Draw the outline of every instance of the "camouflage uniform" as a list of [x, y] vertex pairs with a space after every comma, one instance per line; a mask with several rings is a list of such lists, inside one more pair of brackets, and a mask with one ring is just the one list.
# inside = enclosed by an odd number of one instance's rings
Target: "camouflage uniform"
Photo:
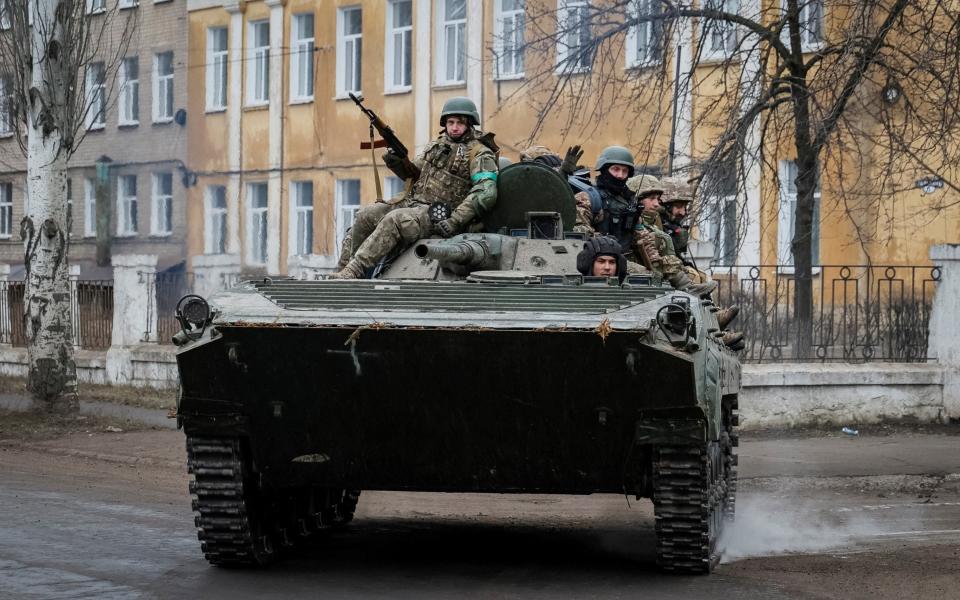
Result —
[[688, 250], [690, 235], [690, 227], [682, 222], [672, 220], [669, 205], [675, 203], [683, 203], [689, 206], [693, 201], [691, 186], [685, 181], [678, 178], [664, 179], [665, 192], [661, 201], [666, 209], [664, 213], [663, 226], [664, 231], [668, 233], [673, 241], [676, 253], [683, 263], [683, 268], [692, 281], [699, 283], [707, 282], [710, 278], [706, 273], [699, 271], [689, 259], [684, 257]]
[[590, 236], [607, 235], [618, 239], [627, 258], [631, 258], [633, 230], [636, 223], [638, 208], [636, 197], [626, 189], [613, 187], [613, 184], [622, 185], [611, 179], [604, 185], [603, 178], [610, 177], [607, 171], [610, 165], [622, 165], [627, 167], [632, 175], [633, 169], [632, 154], [628, 149], [618, 146], [609, 146], [602, 151], [594, 169], [601, 173], [597, 178], [597, 184], [591, 190], [578, 192], [574, 195], [576, 203], [576, 220], [573, 230]]
[[[434, 225], [429, 214], [430, 205], [436, 203], [446, 204], [452, 211], [448, 220], [455, 231], [461, 231], [477, 216], [493, 207], [496, 202], [497, 157], [492, 150], [479, 140], [471, 128], [457, 140], [453, 140], [445, 133], [426, 146], [415, 162], [422, 172], [408, 194], [395, 205], [373, 204], [361, 220], [360, 214], [352, 232], [354, 254], [343, 270], [345, 276], [359, 277], [400, 244], [408, 245], [433, 233]], [[371, 232], [370, 224], [376, 224]]]

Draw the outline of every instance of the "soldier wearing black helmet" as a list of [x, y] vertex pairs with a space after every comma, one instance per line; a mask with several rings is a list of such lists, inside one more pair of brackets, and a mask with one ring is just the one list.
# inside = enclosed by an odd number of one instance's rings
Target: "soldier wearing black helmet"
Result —
[[626, 187], [626, 182], [634, 173], [633, 155], [627, 148], [620, 146], [609, 146], [602, 151], [594, 168], [598, 173], [593, 192], [585, 191], [576, 193], [577, 207], [577, 222], [574, 230], [591, 235], [598, 234], [611, 236], [618, 240], [625, 255], [630, 256], [633, 238], [633, 231], [638, 211], [635, 195]]
[[[353, 257], [332, 277], [339, 278], [360, 278], [382, 258], [399, 246], [411, 244], [416, 240], [435, 234], [448, 238], [462, 231], [476, 218], [494, 206], [497, 198], [496, 180], [498, 175], [497, 148], [490, 133], [481, 137], [475, 128], [480, 126], [480, 117], [474, 103], [467, 98], [457, 97], [446, 101], [441, 112], [440, 123], [443, 129], [438, 137], [426, 146], [414, 162], [421, 170], [420, 176], [394, 206], [370, 210], [364, 217], [362, 228], [359, 215], [352, 231]], [[402, 163], [388, 151], [384, 157], [385, 164], [401, 178], [409, 179], [409, 174], [403, 172]]]
[[597, 236], [588, 240], [583, 249], [577, 256], [577, 269], [583, 276], [617, 277], [621, 282], [626, 276], [628, 271], [628, 262], [623, 254], [618, 240], [609, 236]]

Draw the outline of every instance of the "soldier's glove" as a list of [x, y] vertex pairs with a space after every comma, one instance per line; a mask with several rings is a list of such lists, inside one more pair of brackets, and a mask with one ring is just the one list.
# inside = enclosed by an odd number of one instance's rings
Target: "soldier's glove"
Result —
[[584, 153], [580, 145], [575, 145], [568, 148], [566, 155], [560, 167], [562, 172], [568, 176], [573, 175], [577, 170], [578, 161], [581, 159]]
[[389, 148], [383, 155], [383, 162], [393, 173], [403, 180], [409, 179], [410, 175], [405, 168], [404, 160], [395, 153]]
[[445, 220], [439, 221], [434, 225], [436, 229], [440, 234], [444, 238], [449, 238], [456, 234], [456, 227], [450, 218]]

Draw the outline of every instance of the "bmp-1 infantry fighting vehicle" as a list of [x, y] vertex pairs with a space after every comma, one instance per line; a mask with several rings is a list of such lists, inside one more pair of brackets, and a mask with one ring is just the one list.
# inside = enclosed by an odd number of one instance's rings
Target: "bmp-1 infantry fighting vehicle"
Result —
[[243, 283], [208, 299], [184, 297], [177, 311], [184, 329], [177, 337], [181, 389], [177, 415], [186, 436], [199, 539], [206, 558], [215, 565], [250, 566], [264, 564], [317, 530], [350, 522], [362, 490], [568, 494], [612, 493], [651, 498], [655, 505], [658, 564], [667, 571], [708, 573], [719, 559], [718, 534], [733, 514], [736, 487], [737, 403], [741, 367], [719, 339], [713, 303], [672, 289], [654, 276], [630, 276], [623, 280], [580, 276], [574, 264], [584, 242], [566, 231], [574, 220], [572, 196], [565, 181], [551, 170], [534, 164], [515, 164], [501, 171], [499, 200], [481, 231], [416, 243], [383, 266], [375, 280], [300, 280], [270, 277]]

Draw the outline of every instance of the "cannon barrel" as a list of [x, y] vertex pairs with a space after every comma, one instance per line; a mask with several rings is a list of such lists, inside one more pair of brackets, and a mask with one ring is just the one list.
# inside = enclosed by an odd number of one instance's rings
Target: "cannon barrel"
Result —
[[482, 265], [492, 256], [490, 250], [485, 242], [470, 240], [459, 240], [457, 241], [445, 241], [432, 244], [420, 243], [415, 248], [415, 253], [418, 258], [435, 259], [442, 263], [461, 265], [469, 267], [474, 267]]

